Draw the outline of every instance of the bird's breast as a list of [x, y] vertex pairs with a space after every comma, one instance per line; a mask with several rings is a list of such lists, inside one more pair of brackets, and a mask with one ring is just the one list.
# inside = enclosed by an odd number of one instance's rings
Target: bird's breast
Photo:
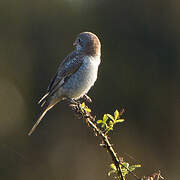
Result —
[[71, 98], [78, 98], [82, 96], [88, 92], [89, 90], [94, 84], [97, 78], [98, 68], [98, 67], [100, 63], [100, 57], [95, 57], [85, 56], [82, 64], [78, 70], [72, 75], [71, 76], [63, 86], [62, 89], [63, 93], [67, 96]]

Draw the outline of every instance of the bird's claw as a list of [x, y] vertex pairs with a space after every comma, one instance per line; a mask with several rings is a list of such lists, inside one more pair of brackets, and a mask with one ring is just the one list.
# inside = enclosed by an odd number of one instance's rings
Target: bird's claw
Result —
[[67, 101], [71, 104], [78, 105], [79, 103], [75, 100], [70, 98], [66, 98]]
[[87, 95], [85, 94], [83, 97], [84, 100], [89, 103], [93, 103], [92, 102], [91, 98]]

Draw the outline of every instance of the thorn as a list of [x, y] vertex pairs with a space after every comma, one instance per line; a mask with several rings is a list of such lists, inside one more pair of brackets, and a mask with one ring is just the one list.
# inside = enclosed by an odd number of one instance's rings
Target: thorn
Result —
[[106, 148], [106, 145], [103, 143], [101, 143], [100, 146]]

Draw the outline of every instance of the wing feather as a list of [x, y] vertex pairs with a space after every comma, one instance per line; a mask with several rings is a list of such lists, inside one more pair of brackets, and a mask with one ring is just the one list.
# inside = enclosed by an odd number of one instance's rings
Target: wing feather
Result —
[[76, 72], [82, 64], [83, 62], [83, 58], [75, 51], [74, 51], [66, 57], [59, 66], [58, 69], [58, 70], [55, 75], [51, 80], [49, 85], [47, 89], [47, 92], [39, 102], [43, 104], [49, 96], [53, 95], [67, 80], [70, 76]]

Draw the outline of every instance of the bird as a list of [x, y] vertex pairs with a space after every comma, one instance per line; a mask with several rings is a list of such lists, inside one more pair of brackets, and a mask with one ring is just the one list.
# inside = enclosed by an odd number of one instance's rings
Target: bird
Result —
[[94, 33], [90, 32], [83, 32], [78, 34], [73, 45], [75, 48], [60, 64], [54, 76], [51, 80], [44, 96], [40, 100], [37, 104], [41, 104], [42, 109], [38, 117], [36, 122], [28, 134], [30, 136], [34, 131], [41, 121], [45, 114], [59, 102], [65, 99], [77, 100], [81, 98], [86, 95], [97, 79], [98, 71], [99, 66], [101, 62], [101, 44], [99, 39]]

